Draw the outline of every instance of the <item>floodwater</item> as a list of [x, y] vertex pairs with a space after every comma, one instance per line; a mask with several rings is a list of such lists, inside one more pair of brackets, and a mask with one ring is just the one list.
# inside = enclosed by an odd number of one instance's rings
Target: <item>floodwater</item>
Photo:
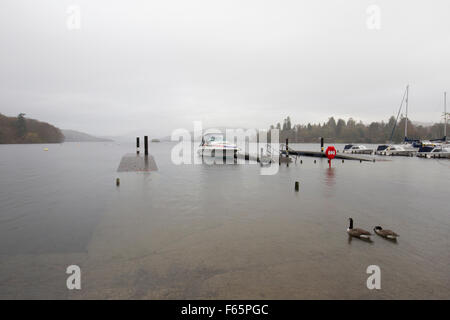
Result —
[[[174, 165], [170, 159], [173, 143], [150, 143], [150, 151], [160, 169], [155, 173], [116, 173], [122, 155], [133, 151], [133, 144], [103, 143], [66, 143], [59, 145], [0, 145], [0, 298], [63, 299], [403, 299], [450, 299], [450, 160], [391, 157], [379, 162], [333, 161], [331, 170], [325, 159], [301, 157], [303, 163], [282, 164], [276, 175], [261, 175], [259, 164], [220, 165]], [[377, 224], [395, 231], [401, 236], [395, 243], [374, 235], [371, 242], [347, 238], [348, 217], [354, 218], [355, 226], [370, 230]], [[81, 290], [68, 290], [66, 269], [70, 264], [81, 267]], [[378, 265], [381, 271], [381, 290], [369, 290], [366, 285], [368, 265]], [[319, 149], [317, 145], [290, 145], [294, 148]], [[295, 180], [300, 182], [300, 192], [294, 192]], [[115, 185], [116, 176], [121, 178], [120, 188]]]

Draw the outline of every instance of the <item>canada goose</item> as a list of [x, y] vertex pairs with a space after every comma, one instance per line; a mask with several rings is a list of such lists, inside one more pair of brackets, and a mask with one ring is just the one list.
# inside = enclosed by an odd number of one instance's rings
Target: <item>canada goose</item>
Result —
[[381, 226], [377, 226], [373, 229], [376, 234], [380, 236], [388, 239], [395, 240], [395, 239], [400, 236], [391, 230], [386, 230], [381, 227]]
[[371, 234], [370, 232], [363, 229], [357, 228], [353, 228], [353, 219], [351, 218], [349, 218], [349, 222], [350, 224], [348, 230], [347, 228], [347, 232], [350, 236], [360, 238], [369, 239]]

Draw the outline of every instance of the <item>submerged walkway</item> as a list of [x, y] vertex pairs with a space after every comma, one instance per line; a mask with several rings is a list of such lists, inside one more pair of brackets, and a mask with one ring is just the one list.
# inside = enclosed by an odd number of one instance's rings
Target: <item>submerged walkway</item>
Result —
[[130, 153], [123, 156], [119, 165], [117, 172], [144, 172], [157, 171], [158, 169], [156, 163], [152, 155], [147, 156], [143, 156]]
[[[318, 157], [325, 158], [327, 157], [325, 153], [324, 152], [316, 151], [310, 151], [294, 150], [290, 148], [289, 147], [288, 152], [290, 156], [303, 156]], [[336, 153], [335, 159], [353, 160], [362, 161], [375, 162], [375, 158], [373, 157], [364, 156], [358, 155], [352, 155], [340, 153]], [[281, 153], [282, 155], [286, 155], [286, 150], [282, 150]]]

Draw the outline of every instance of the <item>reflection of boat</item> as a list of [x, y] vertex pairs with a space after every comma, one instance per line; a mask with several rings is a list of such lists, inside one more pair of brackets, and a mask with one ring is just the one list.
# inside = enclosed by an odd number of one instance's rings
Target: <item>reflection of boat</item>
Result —
[[343, 150], [344, 153], [359, 154], [372, 154], [373, 150], [374, 149], [369, 149], [364, 146], [365, 145], [360, 145], [346, 144]]
[[234, 157], [239, 150], [239, 148], [234, 144], [232, 144], [225, 140], [223, 134], [219, 134], [213, 133], [215, 134], [207, 134], [202, 137], [202, 142], [198, 151], [199, 155], [203, 156], [220, 157]]

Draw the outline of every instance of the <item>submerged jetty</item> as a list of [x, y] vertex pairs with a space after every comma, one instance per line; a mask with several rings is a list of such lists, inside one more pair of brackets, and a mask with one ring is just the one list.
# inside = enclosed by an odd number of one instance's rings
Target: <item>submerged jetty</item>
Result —
[[[307, 156], [312, 157], [327, 158], [326, 154], [324, 152], [320, 151], [310, 151], [294, 150], [288, 147], [288, 151], [282, 149], [281, 154], [285, 156]], [[366, 156], [345, 154], [343, 153], [337, 152], [335, 158], [336, 159], [351, 160], [364, 161], [371, 162], [375, 162], [375, 158]]]
[[[295, 150], [289, 147], [289, 139], [286, 139], [286, 143], [280, 145], [280, 158], [285, 157], [285, 158], [303, 156], [315, 157], [324, 158], [328, 158], [324, 150], [324, 139], [322, 136], [320, 139], [320, 151], [300, 150]], [[335, 159], [350, 160], [354, 160], [358, 161], [375, 162], [375, 157], [364, 156], [353, 154], [345, 154], [340, 152], [336, 152]]]
[[136, 139], [136, 154], [130, 153], [123, 156], [119, 165], [117, 172], [146, 172], [157, 171], [158, 168], [154, 159], [153, 156], [149, 155], [148, 150], [148, 136], [144, 136], [144, 156], [140, 155], [140, 140], [138, 136]]
[[152, 156], [142, 156], [130, 153], [123, 156], [119, 165], [117, 172], [144, 172], [157, 171], [158, 169], [155, 161]]

